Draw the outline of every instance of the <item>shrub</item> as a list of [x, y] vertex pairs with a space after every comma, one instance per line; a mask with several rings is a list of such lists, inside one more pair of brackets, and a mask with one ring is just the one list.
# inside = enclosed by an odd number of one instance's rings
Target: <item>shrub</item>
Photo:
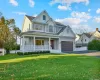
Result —
[[100, 51], [100, 40], [92, 40], [92, 41], [88, 43], [88, 50], [96, 50]]
[[16, 45], [11, 49], [14, 50], [20, 50], [20, 45], [16, 44], [18, 45]]
[[24, 52], [26, 53], [21, 52], [17, 52], [18, 55], [29, 55], [35, 54], [39, 54], [43, 53], [41, 54], [50, 53], [50, 51], [36, 51], [34, 52]]
[[17, 52], [18, 55], [23, 55], [23, 53], [21, 52]]

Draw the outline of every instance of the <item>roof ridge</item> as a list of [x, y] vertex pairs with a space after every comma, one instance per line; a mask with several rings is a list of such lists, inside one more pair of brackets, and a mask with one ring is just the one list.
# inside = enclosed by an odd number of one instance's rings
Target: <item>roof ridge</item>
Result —
[[34, 19], [35, 18], [37, 17], [26, 15], [25, 15], [30, 21]]

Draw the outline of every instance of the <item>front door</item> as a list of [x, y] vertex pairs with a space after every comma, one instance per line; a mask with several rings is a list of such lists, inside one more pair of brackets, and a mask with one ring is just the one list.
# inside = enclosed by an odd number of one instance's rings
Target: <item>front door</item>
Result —
[[51, 48], [54, 49], [54, 40], [51, 40]]

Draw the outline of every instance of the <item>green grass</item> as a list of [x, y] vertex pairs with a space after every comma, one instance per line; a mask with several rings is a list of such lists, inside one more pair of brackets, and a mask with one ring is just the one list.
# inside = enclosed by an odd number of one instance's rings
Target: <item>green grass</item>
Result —
[[[66, 55], [59, 55], [43, 54], [39, 55], [39, 54], [37, 55], [22, 56], [14, 55], [9, 55], [1, 56], [0, 58], [0, 62], [3, 62], [1, 63], [0, 64], [0, 80], [100, 80], [100, 58], [86, 56], [74, 55], [73, 54], [69, 55], [70, 54]], [[21, 59], [22, 59], [22, 61], [18, 60]], [[13, 61], [14, 62], [9, 62], [9, 61]]]

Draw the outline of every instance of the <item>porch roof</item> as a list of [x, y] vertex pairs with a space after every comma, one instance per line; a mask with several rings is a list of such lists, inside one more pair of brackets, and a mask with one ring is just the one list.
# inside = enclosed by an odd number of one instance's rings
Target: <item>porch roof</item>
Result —
[[21, 36], [24, 35], [37, 35], [46, 36], [44, 35], [49, 36], [58, 36], [58, 35], [51, 33], [40, 32], [34, 31], [26, 31], [28, 32], [23, 32], [20, 34]]

